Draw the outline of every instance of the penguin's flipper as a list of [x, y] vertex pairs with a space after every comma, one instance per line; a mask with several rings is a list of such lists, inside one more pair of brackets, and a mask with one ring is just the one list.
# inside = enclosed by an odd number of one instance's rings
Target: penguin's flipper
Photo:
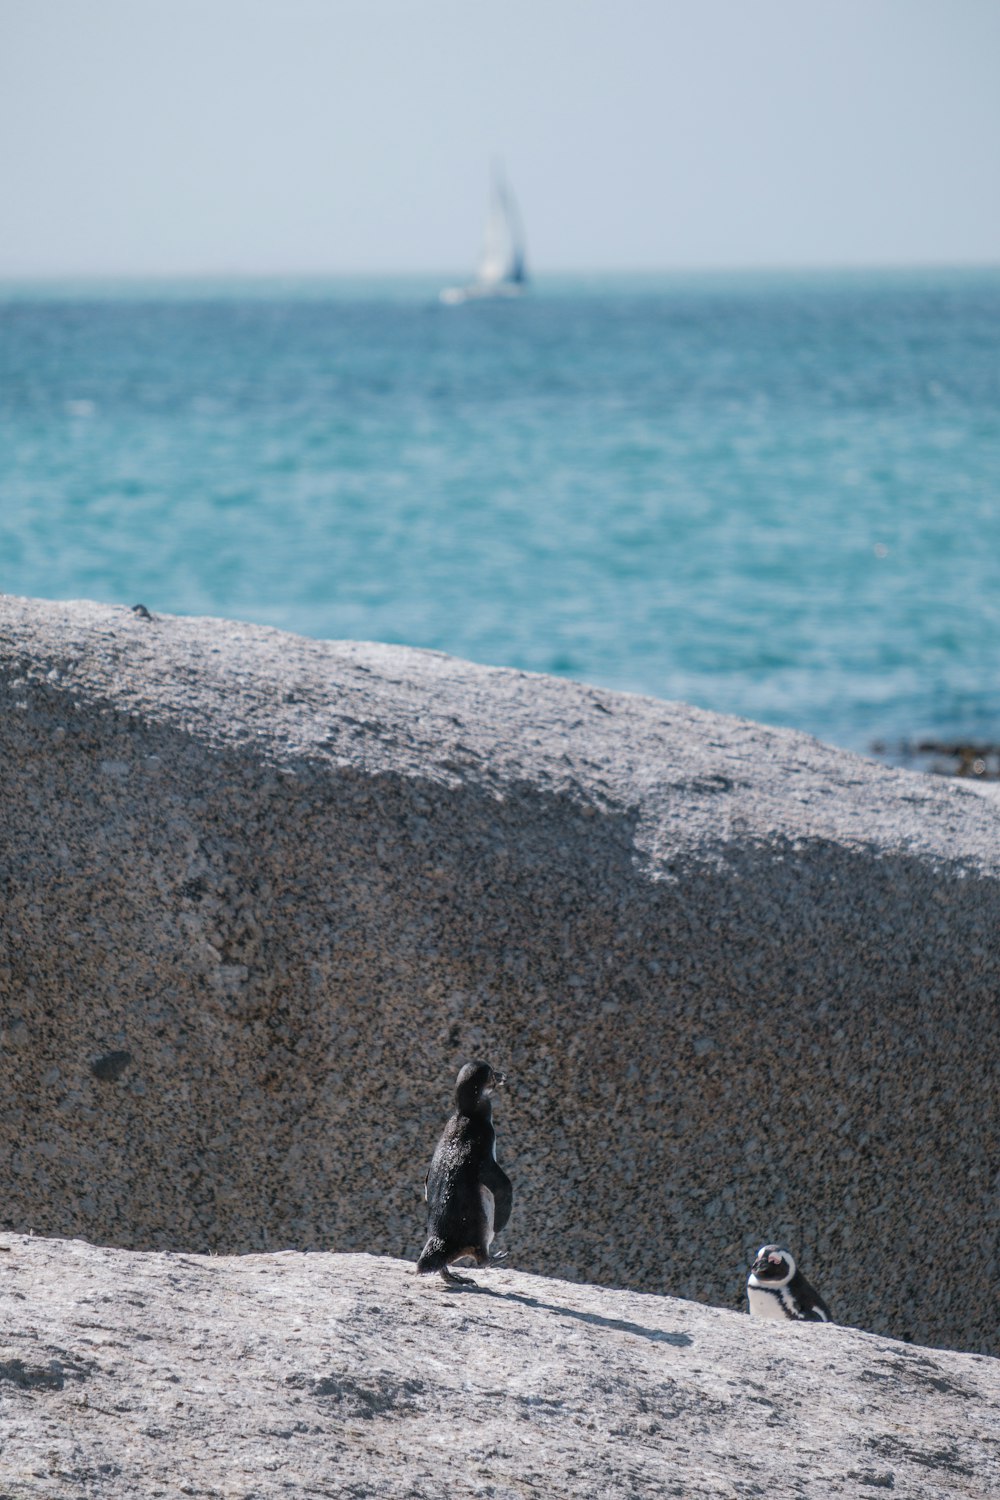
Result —
[[801, 1280], [800, 1305], [804, 1303], [807, 1310], [801, 1314], [801, 1320], [815, 1322], [834, 1322], [832, 1315], [824, 1300], [810, 1283], [799, 1273]]
[[512, 1211], [512, 1186], [510, 1180], [496, 1162], [490, 1160], [481, 1172], [480, 1182], [493, 1194], [494, 1202], [493, 1225], [494, 1234], [501, 1232], [508, 1222]]

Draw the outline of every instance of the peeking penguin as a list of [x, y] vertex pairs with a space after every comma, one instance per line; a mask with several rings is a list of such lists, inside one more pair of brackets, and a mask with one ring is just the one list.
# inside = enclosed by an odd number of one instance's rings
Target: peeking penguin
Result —
[[490, 1255], [491, 1241], [507, 1225], [512, 1209], [512, 1186], [496, 1160], [496, 1138], [492, 1118], [492, 1094], [506, 1081], [484, 1062], [475, 1062], [464, 1065], [458, 1075], [455, 1094], [456, 1109], [446, 1123], [425, 1178], [425, 1198], [429, 1207], [428, 1238], [416, 1266], [419, 1274], [439, 1271], [448, 1284], [477, 1284], [448, 1270], [452, 1263], [468, 1255], [481, 1267], [503, 1257]]
[[747, 1292], [750, 1315], [763, 1318], [821, 1322], [832, 1322], [830, 1311], [823, 1300], [798, 1269], [790, 1251], [778, 1245], [770, 1244], [761, 1246], [747, 1279]]

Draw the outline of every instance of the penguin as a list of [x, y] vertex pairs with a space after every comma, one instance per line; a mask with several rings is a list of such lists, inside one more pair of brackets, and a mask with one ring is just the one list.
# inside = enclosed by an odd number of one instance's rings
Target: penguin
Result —
[[833, 1322], [827, 1305], [798, 1269], [790, 1250], [777, 1245], [767, 1243], [759, 1250], [747, 1280], [747, 1294], [750, 1314], [757, 1317], [815, 1322]]
[[456, 1109], [445, 1125], [425, 1178], [424, 1195], [429, 1207], [428, 1238], [417, 1263], [417, 1273], [424, 1274], [439, 1271], [447, 1284], [477, 1285], [472, 1280], [449, 1271], [450, 1264], [464, 1256], [472, 1256], [479, 1267], [503, 1257], [490, 1255], [491, 1241], [508, 1223], [512, 1207], [512, 1185], [496, 1160], [496, 1138], [492, 1118], [492, 1093], [506, 1081], [484, 1062], [466, 1063], [458, 1074], [455, 1093]]

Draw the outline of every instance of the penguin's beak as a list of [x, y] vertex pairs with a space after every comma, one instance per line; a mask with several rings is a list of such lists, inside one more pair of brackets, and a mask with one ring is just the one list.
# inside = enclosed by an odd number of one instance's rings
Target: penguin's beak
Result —
[[506, 1075], [499, 1073], [494, 1073], [493, 1075], [491, 1087], [497, 1089], [504, 1087], [506, 1083]]

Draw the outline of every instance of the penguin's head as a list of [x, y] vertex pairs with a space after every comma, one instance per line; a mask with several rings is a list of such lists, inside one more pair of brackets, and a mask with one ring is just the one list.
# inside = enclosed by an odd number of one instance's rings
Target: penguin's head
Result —
[[762, 1285], [781, 1286], [789, 1284], [796, 1273], [796, 1263], [789, 1250], [773, 1243], [761, 1247], [751, 1268], [750, 1280]]
[[459, 1072], [456, 1084], [456, 1101], [459, 1111], [464, 1114], [474, 1113], [487, 1103], [494, 1091], [504, 1085], [505, 1079], [503, 1075], [497, 1073], [486, 1063], [480, 1061], [465, 1064]]

